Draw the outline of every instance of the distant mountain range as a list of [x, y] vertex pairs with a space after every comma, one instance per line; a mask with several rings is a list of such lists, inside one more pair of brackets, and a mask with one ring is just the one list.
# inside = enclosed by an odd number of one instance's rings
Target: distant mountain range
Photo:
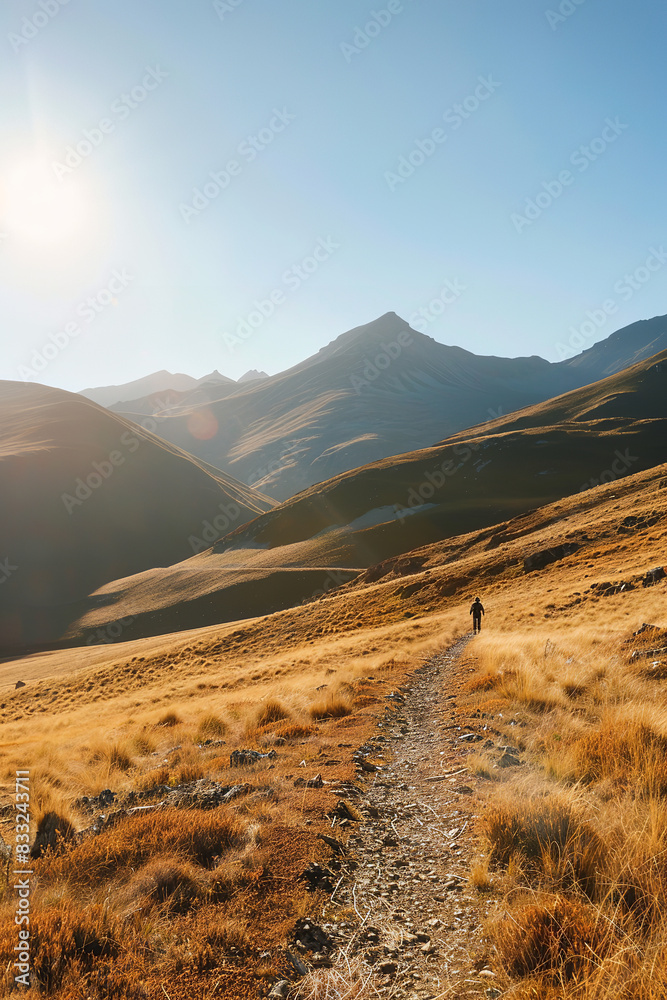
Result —
[[[667, 324], [664, 318], [631, 325], [576, 358], [553, 365], [539, 358], [482, 358], [418, 334], [392, 313], [343, 335], [310, 358], [280, 375], [235, 382], [222, 376], [166, 389], [160, 373], [139, 382], [152, 391], [132, 403], [132, 421], [78, 394], [17, 382], [0, 382], [0, 648], [10, 650], [57, 642], [103, 642], [232, 620], [291, 606], [419, 545], [494, 525], [538, 506], [660, 464], [667, 459]], [[269, 484], [275, 494], [295, 492], [280, 505], [247, 483]], [[490, 539], [489, 545], [502, 544], [502, 531]], [[662, 352], [636, 361], [664, 343]]]
[[209, 549], [179, 564], [109, 584], [80, 605], [81, 614], [68, 633], [71, 642], [91, 641], [121, 620], [131, 617], [124, 636], [134, 638], [262, 614], [293, 605], [344, 584], [364, 570], [368, 580], [381, 578], [391, 560], [425, 544], [489, 528], [486, 548], [495, 549], [506, 541], [503, 523], [541, 506], [577, 494], [583, 507], [595, 503], [594, 488], [658, 466], [667, 461], [667, 351], [596, 383], [464, 431], [429, 448], [395, 456], [347, 472], [315, 486], [229, 532]]
[[113, 409], [141, 423], [141, 414], [153, 414], [157, 435], [280, 501], [350, 469], [394, 455], [423, 448], [459, 431], [601, 379], [667, 348], [667, 316], [632, 324], [573, 358], [554, 364], [535, 356], [515, 359], [477, 356], [461, 348], [443, 345], [416, 331], [393, 312], [371, 323], [346, 332], [308, 359], [280, 374], [250, 381], [203, 381], [162, 401], [153, 394], [114, 405]]
[[[198, 379], [185, 374], [174, 374], [162, 370], [126, 384], [83, 389], [80, 394], [108, 408], [119, 403], [137, 399], [144, 396], [154, 397], [188, 393], [205, 384], [216, 385], [236, 385], [235, 381], [216, 370]], [[269, 377], [266, 373], [251, 369], [238, 379], [240, 383]]]

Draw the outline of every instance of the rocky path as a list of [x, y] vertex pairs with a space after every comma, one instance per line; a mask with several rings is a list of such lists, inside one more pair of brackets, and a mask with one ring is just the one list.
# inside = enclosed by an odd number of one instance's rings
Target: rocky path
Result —
[[426, 662], [402, 688], [390, 694], [387, 712], [376, 736], [360, 750], [361, 760], [377, 762], [381, 768], [368, 781], [360, 811], [363, 818], [347, 842], [356, 864], [339, 900], [353, 906], [360, 921], [352, 944], [378, 972], [380, 993], [389, 997], [440, 998], [499, 997], [494, 975], [488, 966], [482, 926], [487, 906], [484, 896], [470, 885], [471, 866], [478, 852], [473, 831], [475, 802], [465, 761], [471, 745], [485, 737], [478, 720], [470, 726], [454, 712], [455, 664], [471, 637], [467, 637]]

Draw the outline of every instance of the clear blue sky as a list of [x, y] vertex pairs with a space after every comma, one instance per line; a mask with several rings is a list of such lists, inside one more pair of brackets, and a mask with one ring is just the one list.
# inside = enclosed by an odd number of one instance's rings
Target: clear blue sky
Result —
[[[346, 330], [392, 310], [408, 319], [439, 296], [447, 281], [465, 291], [436, 306], [419, 327], [439, 341], [484, 354], [560, 356], [589, 310], [597, 311], [600, 328], [580, 341], [585, 347], [631, 321], [666, 313], [667, 262], [656, 256], [631, 289], [623, 281], [665, 244], [665, 118], [667, 7], [653, 0], [376, 0], [72, 0], [3, 0], [0, 10], [0, 122], [0, 379], [28, 378], [69, 389], [127, 381], [161, 368], [201, 375], [215, 367], [234, 378], [253, 367], [275, 373], [304, 358]], [[233, 344], [239, 322], [273, 293], [273, 313]], [[194, 189], [208, 184], [209, 203], [193, 212]], [[234, 160], [225, 190], [210, 179]], [[416, 166], [409, 177], [397, 177], [402, 155]], [[526, 222], [526, 202], [541, 193], [541, 205]], [[318, 257], [295, 271], [319, 244]], [[464, 119], [454, 108], [467, 100]]]

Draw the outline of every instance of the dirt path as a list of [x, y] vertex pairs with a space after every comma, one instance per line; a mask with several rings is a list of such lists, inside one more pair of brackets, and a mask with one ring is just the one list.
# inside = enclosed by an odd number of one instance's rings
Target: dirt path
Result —
[[479, 721], [468, 722], [454, 712], [455, 670], [457, 660], [470, 640], [470, 635], [426, 662], [401, 689], [390, 694], [388, 711], [376, 737], [360, 749], [363, 756], [380, 764], [382, 768], [369, 779], [361, 809], [364, 818], [348, 841], [357, 865], [345, 894], [363, 921], [353, 944], [379, 972], [382, 993], [392, 997], [444, 998], [499, 997], [493, 973], [488, 967], [481, 926], [488, 903], [469, 883], [470, 868], [477, 851], [472, 826], [475, 805], [465, 760], [471, 745], [485, 738]]

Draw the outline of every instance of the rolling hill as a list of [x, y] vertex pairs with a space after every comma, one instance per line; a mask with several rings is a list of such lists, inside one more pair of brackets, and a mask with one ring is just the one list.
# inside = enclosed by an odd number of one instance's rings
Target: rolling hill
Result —
[[[344, 585], [364, 570], [369, 579], [383, 572], [381, 564], [426, 544], [490, 527], [567, 496], [589, 493], [594, 487], [657, 466], [667, 459], [667, 351], [607, 379], [450, 437], [436, 446], [372, 463], [315, 486], [230, 532], [208, 549], [166, 570], [157, 570], [110, 584], [79, 605], [80, 613], [67, 634], [70, 642], [106, 642], [121, 621], [125, 639], [158, 634], [171, 627], [182, 629], [274, 611]], [[503, 544], [502, 530], [488, 545]]]
[[667, 318], [661, 317], [627, 327], [572, 359], [554, 364], [535, 356], [526, 358], [479, 357], [461, 348], [443, 345], [416, 331], [393, 312], [343, 334], [311, 357], [282, 373], [259, 381], [206, 386], [159, 404], [153, 397], [119, 405], [117, 409], [130, 419], [140, 420], [140, 414], [153, 413], [159, 435], [281, 501], [349, 470], [400, 453], [411, 452], [485, 421], [601, 379], [667, 347]]
[[0, 382], [0, 559], [4, 560], [0, 593], [0, 647], [32, 645], [60, 635], [69, 619], [72, 604], [106, 582], [155, 566], [166, 566], [184, 558], [234, 524], [239, 524], [270, 508], [273, 503], [261, 494], [200, 462], [79, 395], [32, 384]]

